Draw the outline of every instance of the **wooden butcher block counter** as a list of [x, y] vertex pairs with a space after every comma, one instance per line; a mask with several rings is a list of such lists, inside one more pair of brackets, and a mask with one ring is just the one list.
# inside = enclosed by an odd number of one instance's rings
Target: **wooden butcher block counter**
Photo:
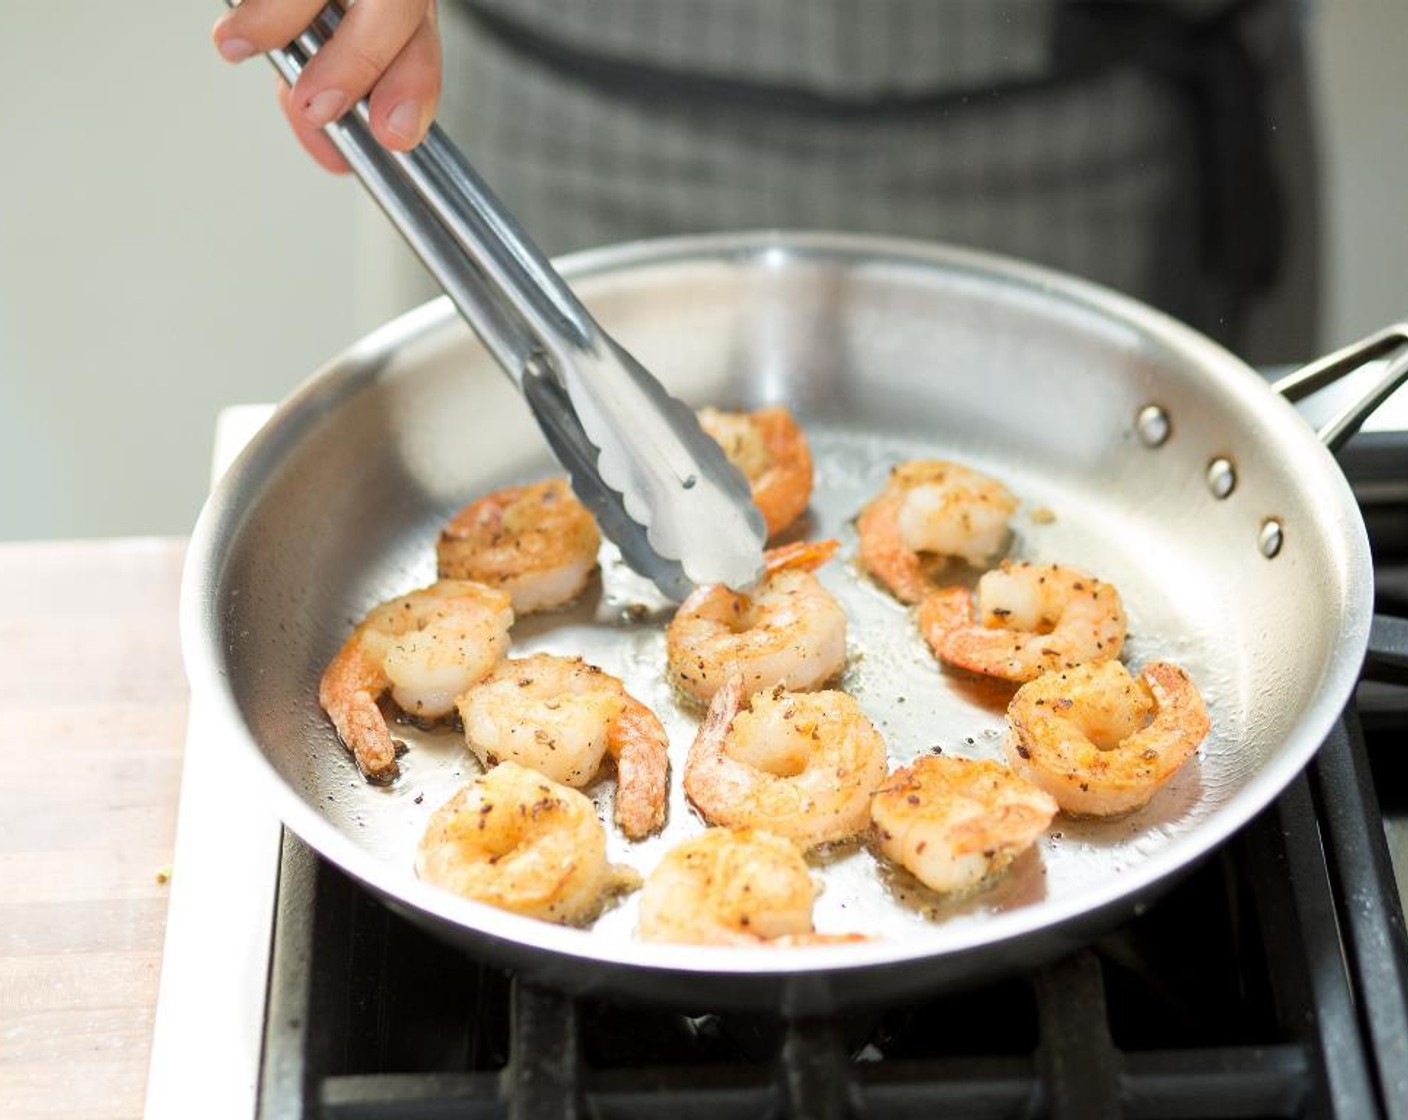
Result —
[[86, 542], [0, 544], [0, 868], [0, 1117], [132, 1118], [141, 1116], [157, 991], [189, 695], [178, 649], [177, 602], [184, 540], [136, 539]]

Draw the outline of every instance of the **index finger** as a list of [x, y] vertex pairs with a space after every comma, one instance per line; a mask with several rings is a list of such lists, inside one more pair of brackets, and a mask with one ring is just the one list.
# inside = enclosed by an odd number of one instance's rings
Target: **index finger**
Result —
[[428, 0], [361, 0], [349, 8], [329, 40], [308, 62], [293, 89], [293, 103], [313, 125], [323, 125], [335, 120], [372, 90], [420, 28], [425, 19]]

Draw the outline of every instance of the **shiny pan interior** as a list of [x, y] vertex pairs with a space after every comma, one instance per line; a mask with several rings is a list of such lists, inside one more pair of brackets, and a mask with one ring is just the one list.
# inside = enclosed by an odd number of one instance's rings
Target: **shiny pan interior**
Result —
[[[1119, 585], [1130, 618], [1129, 664], [1166, 657], [1188, 668], [1208, 702], [1213, 728], [1205, 746], [1144, 811], [1107, 824], [1064, 819], [995, 886], [958, 901], [941, 899], [881, 865], [865, 842], [842, 846], [811, 861], [826, 885], [815, 910], [818, 929], [874, 934], [861, 943], [770, 951], [648, 944], [634, 940], [631, 899], [585, 930], [551, 926], [459, 899], [416, 880], [412, 853], [428, 814], [478, 769], [457, 733], [398, 729], [412, 743], [394, 787], [365, 784], [316, 703], [317, 677], [357, 619], [375, 603], [433, 580], [436, 533], [457, 507], [492, 488], [552, 472], [541, 438], [513, 389], [443, 299], [395, 320], [334, 361], [285, 402], [216, 489], [195, 531], [184, 585], [183, 626], [190, 678], [242, 728], [248, 750], [231, 765], [258, 764], [277, 812], [304, 840], [400, 910], [474, 952], [575, 991], [608, 991], [708, 1006], [762, 1006], [797, 1011], [886, 998], [1036, 963], [1130, 913], [1159, 883], [1211, 850], [1267, 803], [1309, 759], [1350, 692], [1367, 637], [1372, 590], [1365, 529], [1341, 473], [1302, 420], [1238, 359], [1175, 321], [1107, 291], [1014, 261], [927, 244], [824, 235], [751, 234], [643, 243], [579, 254], [560, 265], [608, 330], [686, 401], [742, 407], [785, 401], [808, 430], [818, 467], [806, 536], [837, 535], [844, 549], [823, 574], [852, 620], [845, 683], [886, 736], [893, 767], [930, 750], [998, 759], [1008, 689], [939, 669], [903, 608], [856, 572], [854, 516], [900, 458], [950, 457], [999, 477], [1021, 498], [1011, 555], [1077, 565]], [[705, 827], [680, 791], [681, 768], [698, 719], [664, 681], [663, 600], [612, 557], [581, 606], [517, 624], [513, 650], [579, 653], [619, 676], [662, 716], [671, 734], [672, 796], [665, 833], [631, 845], [608, 823], [613, 858], [647, 873], [667, 847]], [[1141, 437], [1137, 417], [1152, 403], [1171, 424], [1162, 445]], [[1236, 485], [1222, 498], [1209, 485], [1209, 463], [1229, 462]], [[1281, 551], [1268, 559], [1259, 543], [1268, 518], [1283, 527]], [[611, 777], [588, 787], [610, 822]]]

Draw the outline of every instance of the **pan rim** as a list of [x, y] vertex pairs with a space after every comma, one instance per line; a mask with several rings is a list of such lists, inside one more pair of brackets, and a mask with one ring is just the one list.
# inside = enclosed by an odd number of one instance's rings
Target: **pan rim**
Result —
[[415, 308], [366, 336], [320, 368], [283, 402], [213, 490], [194, 528], [183, 571], [180, 610], [181, 641], [189, 682], [239, 741], [241, 758], [253, 759], [261, 786], [280, 819], [324, 857], [381, 896], [482, 938], [552, 953], [575, 961], [649, 973], [725, 974], [778, 980], [837, 972], [859, 972], [1014, 944], [1032, 934], [1053, 932], [1134, 902], [1211, 853], [1271, 802], [1312, 758], [1347, 701], [1364, 655], [1372, 613], [1372, 578], [1367, 535], [1348, 483], [1306, 424], [1238, 357], [1170, 316], [1090, 282], [1021, 261], [971, 249], [902, 239], [819, 232], [756, 231], [649, 240], [589, 250], [555, 262], [573, 282], [682, 260], [732, 262], [792, 258], [940, 265], [1016, 282], [1123, 323], [1199, 363], [1220, 368], [1265, 404], [1258, 418], [1304, 447], [1303, 471], [1317, 467], [1340, 493], [1339, 506], [1318, 526], [1324, 534], [1344, 533], [1346, 612], [1315, 696], [1268, 764], [1191, 834], [1108, 880], [1068, 897], [995, 915], [964, 928], [943, 928], [941, 946], [923, 931], [903, 940], [809, 947], [804, 951], [611, 941], [585, 930], [554, 926], [453, 896], [374, 856], [314, 809], [272, 765], [245, 720], [221, 666], [220, 619], [221, 554], [247, 514], [240, 497], [264, 477], [319, 414], [377, 375], [389, 351], [435, 334], [456, 319], [446, 297]]

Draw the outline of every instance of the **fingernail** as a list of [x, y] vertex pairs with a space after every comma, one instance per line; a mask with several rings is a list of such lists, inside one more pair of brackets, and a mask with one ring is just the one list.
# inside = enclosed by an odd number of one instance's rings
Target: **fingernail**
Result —
[[350, 98], [345, 92], [338, 89], [328, 89], [319, 93], [310, 100], [303, 111], [306, 119], [315, 126], [323, 126], [341, 117], [350, 105]]
[[418, 140], [420, 135], [422, 114], [420, 101], [412, 99], [400, 101], [391, 111], [386, 119], [386, 127], [392, 134], [408, 142]]
[[233, 63], [240, 62], [250, 57], [255, 53], [256, 49], [252, 43], [242, 38], [231, 37], [220, 40], [217, 46], [218, 51], [226, 61]]

